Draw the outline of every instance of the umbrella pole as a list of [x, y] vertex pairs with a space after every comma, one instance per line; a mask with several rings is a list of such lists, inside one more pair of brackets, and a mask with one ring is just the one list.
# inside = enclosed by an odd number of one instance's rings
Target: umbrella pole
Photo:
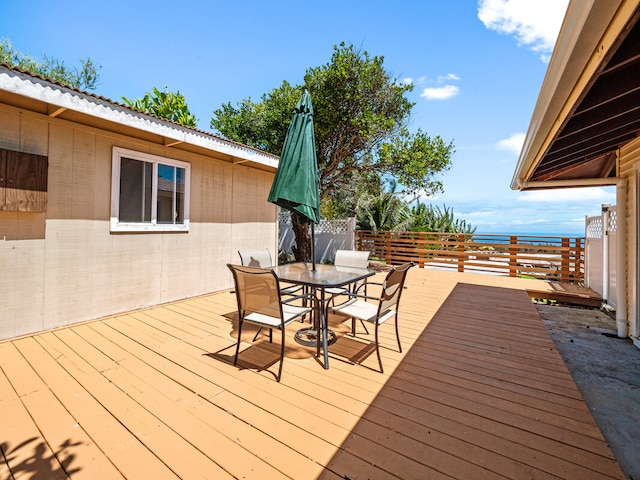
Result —
[[315, 231], [314, 226], [315, 224], [312, 220], [311, 225], [311, 247], [312, 267], [312, 271], [316, 271], [315, 250]]

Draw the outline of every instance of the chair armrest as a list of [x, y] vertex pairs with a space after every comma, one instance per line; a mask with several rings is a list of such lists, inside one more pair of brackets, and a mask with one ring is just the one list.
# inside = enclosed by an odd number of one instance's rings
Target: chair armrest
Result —
[[350, 297], [355, 298], [361, 298], [367, 300], [375, 300], [375, 301], [379, 300], [379, 297], [369, 295], [357, 294], [351, 294]]
[[286, 304], [290, 303], [296, 300], [303, 299], [312, 300], [312, 296], [309, 294], [301, 294], [303, 295], [299, 295], [293, 296], [284, 300], [281, 300], [281, 303]]
[[281, 283], [280, 287], [281, 291], [282, 294], [289, 295], [293, 295], [300, 291], [304, 289], [304, 286], [300, 285], [290, 284], [286, 284], [284, 287]]
[[371, 300], [375, 302], [379, 301], [380, 299], [379, 297], [375, 297], [366, 295], [356, 294], [350, 294], [347, 300], [346, 301], [339, 304], [334, 307], [328, 307], [331, 308], [339, 308], [344, 305], [354, 301], [357, 298], [365, 300]]
[[367, 279], [363, 279], [365, 280], [357, 286], [355, 290], [350, 294], [354, 295], [363, 290], [366, 292], [368, 285], [382, 285], [376, 282], [367, 282]]

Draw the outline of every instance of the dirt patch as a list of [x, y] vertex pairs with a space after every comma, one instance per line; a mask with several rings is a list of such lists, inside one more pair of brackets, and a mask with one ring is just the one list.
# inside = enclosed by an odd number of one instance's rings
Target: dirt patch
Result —
[[376, 270], [378, 272], [386, 272], [391, 271], [393, 267], [383, 262], [371, 260], [369, 262], [369, 268]]
[[617, 326], [615, 318], [608, 312], [593, 308], [543, 305], [537, 304], [536, 308], [581, 393], [627, 478], [640, 480], [640, 464], [637, 460], [638, 442], [640, 435], [640, 351], [629, 338], [621, 339], [617, 337]]
[[552, 326], [559, 329], [565, 329], [586, 328], [584, 329], [597, 328], [606, 330], [616, 333], [617, 329], [616, 321], [612, 314], [599, 309], [564, 305], [552, 305], [536, 304], [536, 309], [543, 321], [550, 323], [546, 326]]

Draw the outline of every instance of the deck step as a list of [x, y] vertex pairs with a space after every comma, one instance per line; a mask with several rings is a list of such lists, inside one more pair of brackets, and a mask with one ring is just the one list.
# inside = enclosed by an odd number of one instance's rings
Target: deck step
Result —
[[563, 303], [575, 305], [594, 307], [600, 307], [602, 303], [602, 298], [598, 293], [587, 287], [578, 284], [550, 281], [545, 282], [551, 290], [535, 289], [528, 289], [527, 291], [532, 298], [547, 300], [552, 300]]

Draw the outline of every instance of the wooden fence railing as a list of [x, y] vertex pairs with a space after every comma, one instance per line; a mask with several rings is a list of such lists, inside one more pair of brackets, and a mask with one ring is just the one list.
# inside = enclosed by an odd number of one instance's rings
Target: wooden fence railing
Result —
[[412, 260], [420, 267], [452, 269], [461, 272], [481, 273], [513, 276], [527, 276], [563, 282], [582, 283], [584, 276], [584, 237], [569, 237], [481, 234], [460, 234], [417, 232], [391, 232], [356, 230], [356, 249], [371, 251], [371, 258], [378, 258], [393, 266]]

